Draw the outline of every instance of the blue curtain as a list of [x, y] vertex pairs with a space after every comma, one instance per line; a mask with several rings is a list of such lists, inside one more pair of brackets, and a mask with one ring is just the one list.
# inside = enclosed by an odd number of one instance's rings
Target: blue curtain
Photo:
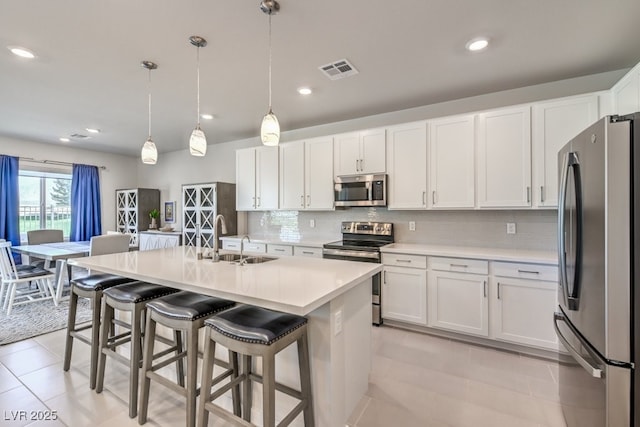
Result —
[[[0, 238], [4, 239], [11, 242], [13, 246], [20, 246], [19, 218], [19, 187], [18, 183], [19, 163], [19, 158], [4, 155], [0, 155]], [[20, 263], [20, 255], [14, 254], [17, 263]]]
[[86, 165], [73, 164], [71, 192], [71, 220], [70, 241], [89, 241], [93, 236], [102, 234], [101, 227], [101, 208], [100, 195], [99, 174], [98, 167]]

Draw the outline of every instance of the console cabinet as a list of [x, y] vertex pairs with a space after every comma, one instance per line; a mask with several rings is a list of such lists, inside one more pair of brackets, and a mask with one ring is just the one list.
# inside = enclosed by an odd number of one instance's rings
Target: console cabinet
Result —
[[139, 232], [148, 229], [151, 222], [149, 212], [154, 209], [160, 210], [160, 191], [157, 189], [136, 188], [132, 189], [124, 189], [116, 190], [116, 230], [121, 233], [130, 234], [131, 238], [130, 245], [135, 247], [139, 245]]

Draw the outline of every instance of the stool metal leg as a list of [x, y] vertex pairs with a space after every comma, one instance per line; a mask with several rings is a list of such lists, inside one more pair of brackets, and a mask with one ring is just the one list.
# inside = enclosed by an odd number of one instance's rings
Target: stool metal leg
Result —
[[150, 371], [153, 363], [153, 354], [156, 330], [156, 322], [151, 317], [151, 312], [147, 310], [146, 317], [146, 322], [143, 358], [143, 364], [140, 373], [141, 386], [140, 395], [140, 407], [138, 413], [138, 423], [142, 425], [146, 423], [147, 419], [148, 408], [150, 387], [150, 379], [147, 375], [147, 371]]
[[73, 336], [71, 335], [71, 331], [75, 330], [77, 307], [78, 300], [78, 296], [72, 289], [70, 295], [68, 317], [67, 331], [66, 335], [65, 350], [63, 370], [67, 372], [70, 368], [71, 357], [73, 345]]
[[310, 367], [310, 363], [308, 347], [308, 337], [305, 331], [297, 342], [301, 388], [302, 398], [306, 401], [306, 405], [303, 411], [305, 427], [314, 427], [314, 418], [312, 394], [311, 388]]

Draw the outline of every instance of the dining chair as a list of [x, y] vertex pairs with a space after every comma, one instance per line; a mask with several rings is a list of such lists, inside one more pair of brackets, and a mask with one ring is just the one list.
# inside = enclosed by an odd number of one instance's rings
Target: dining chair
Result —
[[[0, 273], [2, 280], [0, 287], [0, 299], [3, 308], [9, 316], [14, 306], [47, 299], [51, 299], [57, 307], [57, 302], [54, 297], [54, 293], [52, 281], [54, 274], [47, 270], [35, 267], [28, 269], [18, 269], [15, 263], [11, 250], [11, 242], [0, 242]], [[18, 289], [19, 284], [34, 282], [38, 285], [36, 289], [24, 288]]]
[[[41, 229], [37, 230], [32, 230], [27, 232], [27, 245], [35, 245], [48, 243], [52, 243], [63, 242], [63, 230], [53, 229]], [[40, 260], [36, 259], [30, 263], [31, 265], [46, 269], [50, 268], [50, 262], [45, 260]]]

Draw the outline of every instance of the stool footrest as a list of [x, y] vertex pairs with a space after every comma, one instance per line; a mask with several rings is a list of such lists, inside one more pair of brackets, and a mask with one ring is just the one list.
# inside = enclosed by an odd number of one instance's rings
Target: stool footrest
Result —
[[[75, 339], [77, 339], [82, 342], [86, 344], [91, 345], [91, 339], [83, 335], [78, 333], [79, 330], [74, 330], [76, 331], [70, 331], [69, 334], [71, 336]], [[83, 330], [86, 329], [88, 328], [84, 328]]]
[[255, 425], [239, 417], [217, 405], [211, 402], [205, 402], [205, 408], [206, 410], [213, 413], [223, 419], [230, 422], [234, 423], [234, 425], [245, 427], [255, 427]]
[[[172, 390], [177, 392], [183, 397], [187, 397], [187, 389], [177, 384], [171, 380], [155, 372], [147, 371], [146, 376], [150, 379], [159, 383]], [[200, 388], [197, 388], [195, 394], [198, 397], [200, 393]]]
[[[301, 392], [285, 385], [277, 382], [275, 384], [275, 389], [281, 392], [289, 395], [298, 399], [303, 399], [303, 396]], [[262, 376], [252, 373], [250, 375], [250, 379], [259, 383], [262, 384], [263, 380], [262, 381]]]
[[[211, 395], [210, 400], [214, 400], [221, 396], [235, 386], [241, 383], [245, 378], [242, 374], [214, 391]], [[212, 381], [212, 387], [216, 385], [227, 377], [233, 374], [233, 370], [228, 370], [216, 377]]]
[[[186, 357], [187, 353], [186, 351], [182, 351], [182, 352], [170, 358], [163, 361], [159, 362], [151, 367], [151, 371], [156, 371], [162, 368], [183, 358]], [[172, 349], [173, 352], [176, 349]]]

